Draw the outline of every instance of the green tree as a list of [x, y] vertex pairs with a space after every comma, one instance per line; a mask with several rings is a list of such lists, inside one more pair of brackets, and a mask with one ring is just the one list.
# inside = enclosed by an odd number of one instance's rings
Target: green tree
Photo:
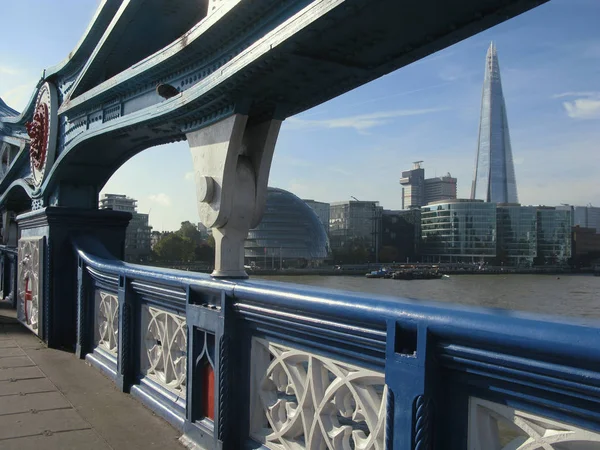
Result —
[[191, 239], [186, 237], [181, 237], [178, 233], [173, 233], [168, 235], [158, 242], [155, 247], [154, 250], [160, 259], [167, 261], [176, 261], [189, 262], [194, 259], [195, 251], [195, 246]]
[[189, 238], [194, 244], [199, 244], [203, 242], [202, 234], [198, 231], [197, 227], [187, 220], [181, 223], [180, 229], [176, 233], [183, 238]]

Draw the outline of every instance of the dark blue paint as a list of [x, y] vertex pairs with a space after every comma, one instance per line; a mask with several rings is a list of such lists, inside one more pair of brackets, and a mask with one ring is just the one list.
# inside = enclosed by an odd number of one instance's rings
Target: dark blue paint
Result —
[[[202, 274], [128, 264], [114, 258], [93, 238], [79, 237], [74, 240], [80, 262], [93, 279], [114, 287], [123, 279], [124, 285], [137, 287], [123, 290], [123, 303], [133, 302], [136, 325], [129, 338], [131, 361], [139, 361], [140, 351], [139, 304], [134, 302], [148, 302], [164, 309], [186, 314], [188, 329], [188, 376], [186, 409], [147, 380], [135, 378], [130, 382], [132, 392], [198, 442], [210, 448], [261, 448], [260, 444], [248, 439], [250, 372], [250, 344], [252, 336], [259, 336], [362, 366], [384, 371], [393, 406], [388, 416], [393, 418], [391, 441], [394, 449], [417, 448], [453, 449], [465, 448], [467, 437], [468, 397], [475, 396], [600, 432], [600, 349], [597, 345], [600, 329], [595, 321], [548, 317], [514, 311], [466, 307], [398, 298], [364, 295], [275, 282], [218, 280]], [[202, 352], [200, 338], [207, 332], [215, 335], [215, 424], [203, 419], [197, 414], [202, 381], [193, 363]], [[228, 343], [221, 352], [224, 336]]]

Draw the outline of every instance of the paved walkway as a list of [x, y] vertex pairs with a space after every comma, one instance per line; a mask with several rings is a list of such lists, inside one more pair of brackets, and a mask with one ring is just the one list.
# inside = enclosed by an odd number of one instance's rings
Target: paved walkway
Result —
[[178, 441], [180, 434], [171, 426], [129, 395], [119, 392], [111, 381], [85, 362], [78, 359], [72, 353], [49, 349], [31, 333], [16, 321], [15, 312], [9, 309], [6, 303], [0, 301], [0, 450], [24, 450], [33, 449], [56, 450], [159, 449], [164, 450], [184, 448]]

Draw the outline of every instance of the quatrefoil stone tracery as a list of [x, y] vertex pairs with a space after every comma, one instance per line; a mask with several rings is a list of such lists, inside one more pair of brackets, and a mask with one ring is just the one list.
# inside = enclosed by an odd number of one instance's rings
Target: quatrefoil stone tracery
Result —
[[144, 305], [144, 316], [147, 317], [146, 332], [144, 343], [146, 354], [146, 362], [143, 372], [152, 379], [181, 397], [185, 397], [187, 366], [187, 327], [185, 318], [172, 313]]
[[99, 291], [97, 299], [97, 330], [98, 336], [97, 341], [97, 345], [116, 356], [118, 349], [118, 329], [119, 309], [118, 298], [115, 294]]
[[272, 449], [304, 449], [383, 450], [386, 412], [386, 388], [383, 374], [260, 339], [253, 338], [253, 382], [254, 396], [252, 432], [253, 437]]

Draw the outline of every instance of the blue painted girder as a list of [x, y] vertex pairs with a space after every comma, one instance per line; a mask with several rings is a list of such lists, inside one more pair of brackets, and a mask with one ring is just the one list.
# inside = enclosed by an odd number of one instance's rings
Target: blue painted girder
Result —
[[[45, 78], [55, 83], [59, 89], [60, 123], [57, 159], [41, 189], [48, 193], [60, 182], [93, 184], [101, 187], [118, 167], [135, 154], [148, 147], [185, 138], [185, 133], [201, 128], [236, 112], [250, 115], [251, 122], [287, 117], [314, 106], [523, 12], [543, 2], [539, 0], [428, 0], [417, 2], [390, 0], [309, 0], [263, 1], [233, 0], [218, 2], [173, 2], [165, 0], [105, 0], [77, 48], [65, 62], [46, 71]], [[168, 100], [155, 92], [158, 84], [169, 84], [181, 92]]]

